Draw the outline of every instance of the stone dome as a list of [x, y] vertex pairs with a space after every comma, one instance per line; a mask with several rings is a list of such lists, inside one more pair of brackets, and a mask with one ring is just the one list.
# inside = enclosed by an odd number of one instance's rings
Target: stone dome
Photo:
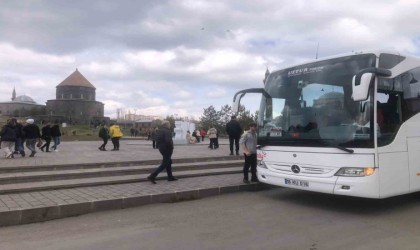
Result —
[[12, 101], [17, 102], [29, 103], [36, 104], [36, 102], [30, 97], [26, 95], [20, 95], [22, 96], [18, 96]]

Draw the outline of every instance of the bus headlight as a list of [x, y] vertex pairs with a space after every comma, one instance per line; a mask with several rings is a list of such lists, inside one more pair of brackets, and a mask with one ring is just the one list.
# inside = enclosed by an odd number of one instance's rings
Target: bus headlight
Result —
[[362, 168], [352, 167], [342, 167], [344, 168], [340, 168], [335, 175], [336, 176], [355, 177], [361, 177], [373, 175], [375, 171], [375, 168], [371, 167]]

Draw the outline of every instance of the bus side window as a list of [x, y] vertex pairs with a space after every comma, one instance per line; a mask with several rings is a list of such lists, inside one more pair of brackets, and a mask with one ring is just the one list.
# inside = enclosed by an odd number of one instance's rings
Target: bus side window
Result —
[[386, 93], [377, 93], [377, 120], [379, 128], [378, 141], [378, 145], [382, 146], [391, 143], [400, 126], [402, 122], [401, 109], [401, 93], [390, 92]]
[[404, 122], [409, 119], [413, 116], [420, 112], [420, 67], [411, 70], [406, 73], [401, 75], [402, 80], [401, 80], [403, 87], [403, 97], [401, 101], [402, 107], [402, 118]]
[[382, 111], [383, 121], [383, 126], [381, 127], [381, 131], [385, 133], [394, 133], [401, 123], [400, 114], [401, 114], [400, 110], [400, 95], [398, 94], [392, 93], [388, 93], [388, 100], [384, 103], [379, 103], [378, 108], [378, 112]]

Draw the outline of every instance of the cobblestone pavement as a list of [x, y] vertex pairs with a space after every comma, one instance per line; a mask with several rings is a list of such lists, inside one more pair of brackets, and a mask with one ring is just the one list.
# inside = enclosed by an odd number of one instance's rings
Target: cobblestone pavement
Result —
[[102, 200], [120, 199], [129, 197], [140, 196], [148, 196], [166, 193], [171, 193], [212, 188], [218, 188], [222, 186], [235, 186], [242, 184], [242, 176], [239, 174], [207, 177], [201, 177], [181, 179], [175, 182], [169, 182], [165, 180], [157, 181], [159, 183], [154, 185], [149, 182], [143, 182], [126, 184], [110, 185], [55, 190], [12, 194], [0, 195], [0, 212], [21, 209], [35, 208], [40, 207], [72, 204]]
[[231, 174], [227, 175], [209, 176], [180, 179], [177, 182], [159, 181], [157, 185], [146, 182], [88, 187], [12, 194], [4, 195], [0, 195], [0, 226], [7, 226], [39, 222], [68, 217], [89, 213], [113, 209], [119, 209], [132, 207], [155, 203], [173, 202], [187, 200], [204, 198], [205, 197], [241, 191], [260, 190], [266, 188], [263, 184], [257, 183], [246, 184], [242, 183], [242, 174]]
[[[62, 142], [59, 148], [59, 152], [54, 152], [46, 153], [39, 150], [34, 158], [25, 157], [23, 158], [19, 155], [15, 155], [15, 159], [5, 159], [3, 153], [0, 154], [0, 167], [21, 166], [39, 166], [65, 164], [96, 163], [127, 161], [134, 161], [162, 159], [158, 150], [152, 148], [152, 142], [144, 140], [131, 140], [128, 138], [120, 141], [120, 151], [98, 151], [101, 141], [85, 141], [81, 142], [77, 141]], [[227, 139], [220, 139], [220, 147], [216, 150], [210, 150], [208, 147], [209, 140], [200, 143], [187, 145], [175, 145], [172, 159], [228, 156], [229, 152], [229, 144]], [[112, 149], [112, 145], [109, 141], [107, 148], [108, 150]]]
[[[182, 178], [175, 182], [169, 182], [165, 180], [159, 180], [157, 185], [145, 182], [62, 189], [45, 191], [18, 193], [0, 195], [0, 226], [14, 225], [45, 221], [110, 209], [118, 209], [154, 203], [169, 202], [201, 198], [225, 193], [266, 188], [261, 184], [257, 183], [247, 184], [242, 183], [242, 174], [227, 174], [221, 175], [196, 177], [192, 178]], [[70, 164], [97, 163], [160, 160], [161, 156], [158, 150], [152, 148], [150, 141], [125, 139], [121, 141], [120, 151], [98, 151], [100, 141], [80, 142], [63, 142], [58, 152], [45, 153], [40, 151], [33, 158], [17, 156], [13, 159], [0, 158], [0, 167], [39, 166]], [[208, 141], [193, 145], [175, 145], [173, 159], [220, 157], [229, 155], [229, 148], [227, 139], [221, 139], [219, 149], [211, 151], [208, 147]], [[112, 145], [108, 145], [109, 150]]]

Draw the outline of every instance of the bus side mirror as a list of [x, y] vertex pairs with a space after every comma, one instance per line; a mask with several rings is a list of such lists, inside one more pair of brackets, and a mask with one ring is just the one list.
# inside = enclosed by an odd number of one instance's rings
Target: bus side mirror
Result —
[[386, 69], [371, 67], [372, 68], [367, 68], [362, 70], [355, 75], [352, 80], [352, 99], [355, 101], [362, 101], [367, 100], [369, 92], [369, 89], [370, 85], [374, 79], [375, 75], [376, 76], [388, 77], [392, 75], [391, 71]]
[[235, 114], [239, 112], [240, 102], [241, 98], [246, 94], [244, 93], [240, 93], [239, 95], [235, 95], [234, 98], [232, 106], [232, 112]]
[[239, 112], [240, 105], [240, 101], [243, 96], [247, 93], [260, 93], [267, 97], [267, 98], [271, 96], [262, 88], [251, 88], [253, 89], [248, 89], [242, 90], [238, 92], [234, 95], [232, 107], [232, 112], [236, 114], [237, 113]]
[[363, 73], [359, 78], [357, 74], [354, 76], [352, 82], [352, 99], [355, 101], [362, 101], [367, 100], [369, 92], [370, 83], [371, 83], [374, 77], [374, 73]]

